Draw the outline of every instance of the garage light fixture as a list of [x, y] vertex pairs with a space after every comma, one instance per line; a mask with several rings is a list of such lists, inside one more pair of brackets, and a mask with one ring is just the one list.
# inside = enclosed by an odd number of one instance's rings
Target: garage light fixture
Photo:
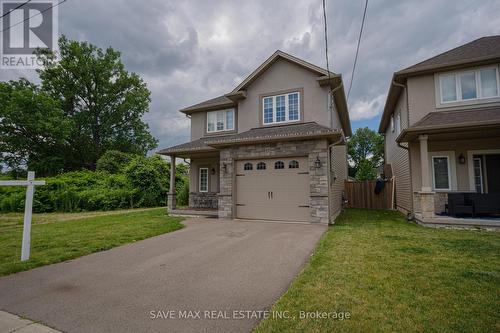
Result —
[[216, 172], [215, 168], [212, 168], [211, 171], [211, 175], [215, 175], [216, 173]]
[[460, 153], [459, 157], [458, 159], [460, 164], [464, 164], [466, 163], [466, 159], [464, 155], [462, 154], [464, 153]]
[[227, 163], [223, 163], [222, 166], [222, 168], [225, 175], [227, 172]]
[[320, 161], [319, 156], [317, 156], [315, 163], [315, 165], [314, 163], [316, 169], [320, 169], [322, 165], [321, 160]]

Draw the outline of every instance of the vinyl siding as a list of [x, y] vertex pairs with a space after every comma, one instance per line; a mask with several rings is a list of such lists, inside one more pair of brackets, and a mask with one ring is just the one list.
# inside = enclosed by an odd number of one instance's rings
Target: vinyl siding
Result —
[[412, 212], [412, 191], [409, 154], [408, 150], [402, 148], [397, 145], [396, 138], [398, 134], [396, 130], [396, 125], [397, 115], [400, 114], [401, 120], [401, 130], [402, 130], [408, 127], [408, 114], [405, 91], [403, 91], [400, 96], [394, 112], [394, 132], [392, 131], [390, 123], [385, 132], [385, 149], [386, 163], [391, 164], [395, 181], [395, 194], [396, 208], [408, 212]]
[[[331, 148], [330, 163], [330, 171], [331, 169], [330, 178], [329, 198], [330, 200], [329, 208], [330, 216], [330, 223], [337, 217], [340, 212], [342, 208], [342, 197], [344, 189], [345, 180], [347, 179], [346, 145], [341, 146], [334, 146]], [[334, 175], [337, 176], [335, 180], [333, 179]]]

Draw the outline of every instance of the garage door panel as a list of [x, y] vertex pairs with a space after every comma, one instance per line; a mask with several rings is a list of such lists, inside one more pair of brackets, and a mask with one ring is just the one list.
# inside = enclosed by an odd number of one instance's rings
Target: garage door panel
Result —
[[[307, 158], [303, 157], [290, 157], [292, 158], [272, 159], [263, 159], [247, 161], [238, 161], [236, 164], [236, 200], [237, 204], [236, 209], [236, 217], [241, 218], [298, 221], [309, 221], [310, 217], [309, 200], [309, 179]], [[263, 162], [267, 165], [265, 170], [256, 170], [258, 162]], [[297, 161], [299, 164], [299, 168], [289, 168], [289, 161]], [[276, 161], [281, 161], [284, 165], [284, 169], [274, 169]], [[254, 170], [244, 170], [244, 165], [249, 162], [252, 166]]]

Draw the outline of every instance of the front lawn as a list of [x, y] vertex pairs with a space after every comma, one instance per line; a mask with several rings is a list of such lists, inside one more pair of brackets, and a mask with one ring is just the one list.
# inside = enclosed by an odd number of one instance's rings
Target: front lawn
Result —
[[63, 261], [96, 252], [106, 250], [121, 245], [180, 229], [182, 218], [168, 216], [165, 208], [145, 209], [107, 212], [34, 214], [33, 218], [30, 259], [25, 262], [20, 262], [23, 214], [0, 214], [0, 276], [44, 265]]
[[[273, 307], [272, 311], [288, 311], [289, 319], [269, 318], [256, 327], [255, 332], [416, 332], [500, 332], [500, 233], [480, 231], [433, 229], [406, 222], [399, 213], [386, 211], [348, 210], [339, 217], [336, 225], [331, 226], [320, 242], [311, 260], [287, 292]], [[332, 313], [331, 317], [348, 312], [351, 319], [300, 319], [300, 311], [311, 312], [317, 311]]]

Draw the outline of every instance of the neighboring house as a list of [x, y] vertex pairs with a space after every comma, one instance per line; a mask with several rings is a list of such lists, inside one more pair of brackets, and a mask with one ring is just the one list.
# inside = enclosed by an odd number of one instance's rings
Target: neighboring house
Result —
[[399, 210], [412, 214], [420, 222], [431, 223], [444, 213], [448, 192], [461, 192], [500, 193], [500, 87], [499, 76], [500, 54], [500, 36], [481, 38], [394, 73], [380, 125], [379, 132], [385, 135], [385, 150], [386, 162], [392, 165], [396, 186], [396, 205]]
[[[327, 223], [333, 221], [341, 209], [343, 187], [347, 172], [345, 137], [351, 135], [351, 130], [345, 95], [341, 76], [330, 72], [278, 50], [232, 91], [224, 95], [180, 110], [191, 119], [191, 142], [160, 150], [160, 154], [169, 155], [175, 167], [175, 158], [190, 159], [190, 184], [189, 207], [195, 209], [217, 209], [219, 218], [233, 218], [296, 221]], [[167, 203], [170, 210], [175, 210], [175, 188], [172, 181]], [[329, 97], [332, 90], [333, 98]]]

